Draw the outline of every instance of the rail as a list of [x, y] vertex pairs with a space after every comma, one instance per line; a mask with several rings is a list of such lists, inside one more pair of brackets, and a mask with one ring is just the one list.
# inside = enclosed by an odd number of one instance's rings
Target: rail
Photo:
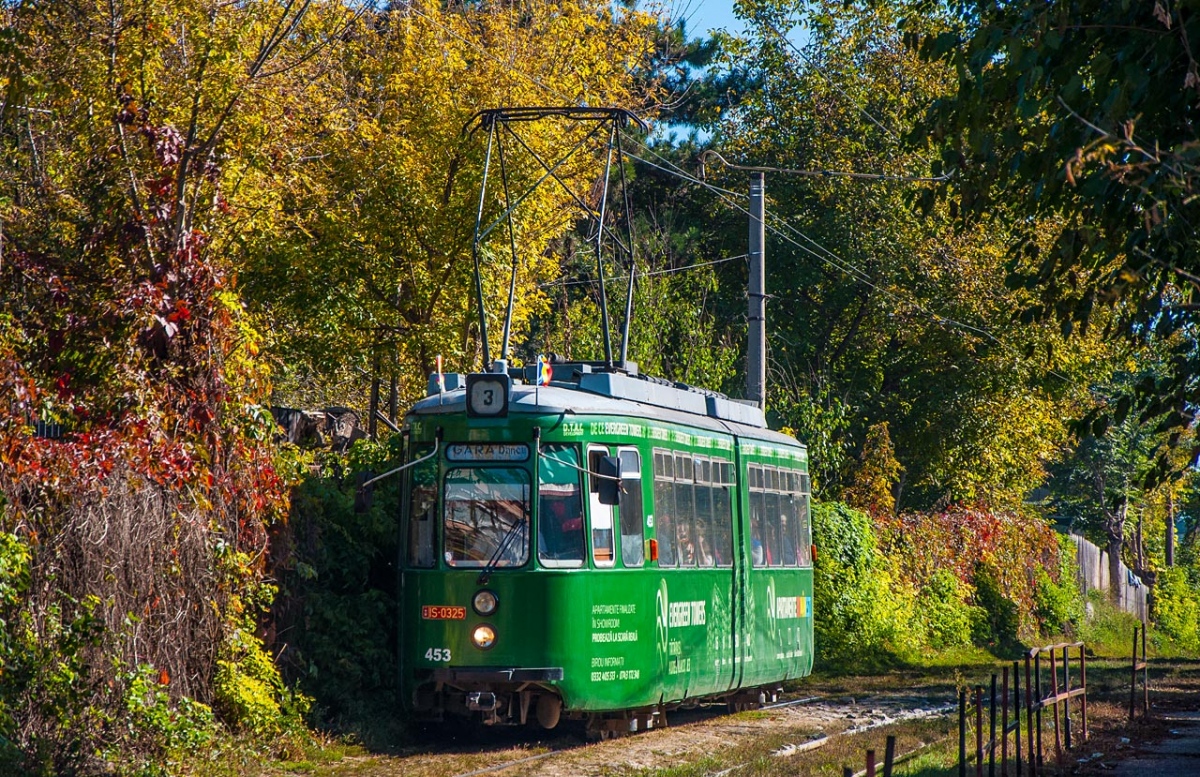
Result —
[[[976, 777], [983, 777], [986, 758], [988, 777], [996, 777], [997, 753], [999, 749], [1000, 777], [1010, 777], [1010, 734], [1014, 745], [1011, 751], [1015, 777], [1025, 774], [1035, 777], [1043, 773], [1045, 753], [1042, 740], [1043, 712], [1049, 709], [1053, 712], [1055, 759], [1060, 772], [1064, 764], [1064, 750], [1071, 750], [1075, 743], [1071, 714], [1071, 700], [1078, 698], [1081, 725], [1080, 740], [1087, 741], [1086, 656], [1083, 642], [1074, 642], [1031, 648], [1024, 657], [1025, 693], [1024, 713], [1026, 752], [1022, 748], [1021, 679], [1020, 662], [1014, 661], [1011, 668], [1004, 666], [999, 694], [997, 690], [997, 675], [992, 673], [987, 705], [984, 701], [984, 685], [976, 685], [972, 693], [964, 689], [959, 695], [959, 776], [967, 777], [969, 761], [974, 760]], [[974, 753], [968, 758], [968, 696], [973, 696], [975, 739]], [[1078, 648], [1079, 675], [1077, 687], [1072, 687], [1071, 653]], [[1042, 693], [1043, 656], [1049, 656], [1049, 694]], [[985, 705], [988, 718], [988, 738], [984, 740]], [[997, 732], [997, 700], [1002, 714]], [[1061, 654], [1061, 690], [1058, 658]]]

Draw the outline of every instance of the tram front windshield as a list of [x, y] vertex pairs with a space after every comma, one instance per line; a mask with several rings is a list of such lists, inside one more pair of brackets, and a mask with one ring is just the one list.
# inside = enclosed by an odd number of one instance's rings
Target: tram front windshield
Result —
[[524, 469], [496, 467], [464, 467], [449, 470], [445, 479], [444, 506], [444, 558], [451, 567], [481, 567], [490, 563], [496, 567], [522, 567], [529, 559], [529, 511], [530, 483], [528, 474]]

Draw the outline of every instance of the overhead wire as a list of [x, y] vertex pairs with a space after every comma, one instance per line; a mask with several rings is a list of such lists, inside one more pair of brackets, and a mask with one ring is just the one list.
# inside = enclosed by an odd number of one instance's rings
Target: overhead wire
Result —
[[[801, 244], [769, 222], [764, 221], [764, 226], [774, 234], [808, 254], [840, 270], [859, 282], [901, 304], [921, 312], [935, 323], [974, 333], [990, 340], [1011, 353], [1016, 351], [1014, 346], [1005, 343], [988, 330], [945, 316], [910, 299], [906, 299], [889, 290], [878, 285], [863, 271], [825, 247], [783, 219], [776, 217], [786, 229], [812, 244], [819, 252]], [[689, 174], [681, 168], [657, 154], [647, 145], [635, 140], [642, 147], [674, 169], [668, 169], [639, 158], [644, 163], [713, 191], [728, 206], [746, 215], [751, 215], [748, 209], [725, 195], [723, 190]], [[1069, 384], [1070, 379], [1053, 369], [1047, 369], [1047, 373]]]
[[[904, 299], [895, 293], [876, 284], [867, 273], [839, 256], [780, 217], [774, 216], [787, 230], [813, 245], [815, 249], [805, 246], [771, 223], [764, 224], [772, 233], [799, 249], [897, 302], [923, 313], [938, 325], [946, 325], [983, 336], [1004, 347], [996, 336], [986, 330], [937, 313], [910, 299]], [[632, 136], [631, 141], [665, 164], [661, 166], [627, 151], [626, 155], [651, 167], [695, 184], [715, 193], [726, 205], [748, 216], [749, 210], [730, 198], [739, 194], [691, 175], [658, 153], [651, 146]], [[508, 72], [521, 77], [545, 91], [570, 103], [578, 102], [533, 76], [515, 68], [484, 48], [410, 5], [408, 9], [494, 61]], [[850, 102], [872, 123], [899, 143], [899, 136], [852, 99], [831, 77], [825, 74], [834, 89]], [[811, 66], [821, 72], [802, 51], [770, 22], [765, 25], [781, 38]], [[1051, 369], [1049, 373], [1066, 381], [1065, 377]], [[581, 281], [569, 283], [588, 283]]]
[[795, 176], [828, 178], [841, 177], [859, 180], [912, 182], [942, 182], [950, 179], [949, 173], [936, 176], [914, 176], [827, 170], [815, 170], [797, 169], [758, 165], [740, 165], [728, 161], [718, 152], [712, 149], [707, 149], [700, 154], [702, 169], [707, 157], [715, 157], [727, 168], [743, 171], [766, 172]]
[[[684, 266], [654, 271], [644, 271], [637, 274], [639, 278], [667, 275], [749, 258], [748, 253], [735, 256], [726, 257], [719, 259], [695, 263]], [[552, 288], [596, 284], [595, 280], [585, 279], [587, 280], [563, 281], [553, 281], [539, 284], [537, 288]], [[612, 281], [628, 279], [628, 275], [607, 277]]]
[[[931, 310], [912, 300], [906, 299], [874, 282], [868, 274], [822, 245], [779, 217], [774, 217], [783, 223], [786, 229], [813, 245], [815, 249], [802, 244], [769, 221], [765, 225], [768, 230], [792, 245], [819, 260], [834, 267], [859, 282], [901, 304], [922, 312], [937, 323], [944, 323], [985, 337], [1000, 344], [999, 339], [988, 331], [943, 315]], [[631, 157], [660, 170], [677, 176], [711, 190], [730, 207], [750, 217], [750, 211], [739, 203], [734, 201], [703, 180], [690, 175], [673, 164], [674, 170], [653, 164], [630, 153]], [[649, 147], [639, 143], [644, 149]]]

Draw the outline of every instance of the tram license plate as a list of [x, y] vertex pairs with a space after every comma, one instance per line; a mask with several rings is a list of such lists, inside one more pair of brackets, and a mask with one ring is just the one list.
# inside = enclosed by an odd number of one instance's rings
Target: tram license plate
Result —
[[462, 620], [466, 618], [466, 608], [462, 606], [423, 605], [421, 609], [421, 615], [423, 619], [436, 620]]

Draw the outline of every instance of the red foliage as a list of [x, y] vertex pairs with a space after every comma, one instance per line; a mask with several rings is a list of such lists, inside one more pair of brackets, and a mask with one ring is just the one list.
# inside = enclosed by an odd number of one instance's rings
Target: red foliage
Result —
[[1057, 582], [1060, 566], [1059, 547], [1055, 533], [1044, 521], [1036, 516], [1012, 511], [995, 511], [983, 506], [955, 506], [939, 512], [921, 513], [908, 512], [896, 517], [877, 517], [882, 543], [906, 580], [918, 586], [939, 570], [951, 570], [963, 583], [970, 583], [978, 566], [983, 565], [991, 570], [1005, 596], [1017, 604], [1021, 613], [1026, 616], [1033, 611], [1037, 571], [1043, 569]]

